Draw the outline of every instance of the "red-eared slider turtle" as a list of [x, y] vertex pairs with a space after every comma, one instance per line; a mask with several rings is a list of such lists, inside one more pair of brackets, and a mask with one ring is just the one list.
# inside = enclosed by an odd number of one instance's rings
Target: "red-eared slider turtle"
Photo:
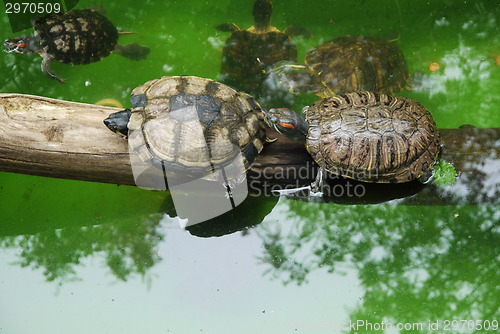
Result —
[[393, 42], [378, 38], [362, 36], [343, 36], [317, 46], [308, 52], [305, 58], [305, 64], [297, 64], [283, 63], [277, 64], [273, 72], [281, 83], [289, 90], [297, 93], [304, 92], [314, 92], [320, 97], [327, 97], [357, 91], [369, 91], [383, 93], [394, 94], [408, 87], [409, 77], [407, 65], [402, 52]]
[[278, 131], [290, 136], [302, 137], [306, 142], [306, 148], [320, 168], [316, 181], [312, 187], [314, 191], [320, 189], [326, 172], [366, 182], [393, 183], [401, 183], [418, 179], [424, 183], [430, 178], [433, 166], [440, 150], [440, 137], [434, 121], [429, 111], [416, 101], [402, 97], [392, 97], [388, 95], [368, 92], [354, 92], [323, 99], [304, 109], [305, 120], [289, 109], [272, 109], [266, 112], [266, 121]]
[[128, 109], [110, 115], [104, 122], [109, 129], [123, 135], [137, 134], [135, 138], [129, 137], [131, 148], [140, 156], [143, 161], [166, 170], [187, 175], [202, 176], [217, 167], [223, 167], [232, 162], [235, 157], [241, 153], [243, 157], [244, 168], [248, 169], [262, 148], [266, 139], [266, 125], [262, 109], [256, 101], [249, 95], [213, 80], [191, 76], [169, 76], [149, 81], [133, 90], [131, 98], [132, 110]]
[[47, 75], [63, 83], [63, 80], [51, 71], [50, 66], [52, 60], [74, 65], [87, 64], [97, 61], [107, 56], [113, 51], [133, 60], [139, 60], [145, 58], [149, 52], [149, 48], [133, 44], [122, 46], [117, 44], [119, 33], [117, 29], [106, 17], [91, 9], [83, 9], [56, 13], [36, 18], [32, 22], [35, 31], [33, 36], [25, 36], [8, 39], [4, 42], [4, 47], [7, 52], [12, 53], [26, 54], [39, 53], [42, 57], [42, 71]]
[[247, 29], [241, 29], [233, 23], [228, 23], [220, 25], [216, 27], [219, 31], [231, 32], [231, 35], [227, 39], [223, 50], [221, 68], [221, 81], [229, 85], [248, 92], [256, 92], [265, 78], [266, 71], [275, 63], [282, 60], [286, 60], [297, 61], [297, 50], [295, 45], [289, 36], [298, 35], [310, 35], [305, 29], [295, 26], [291, 26], [286, 28], [283, 33], [271, 24], [272, 4], [271, 0], [256, 0], [253, 7], [254, 25]]

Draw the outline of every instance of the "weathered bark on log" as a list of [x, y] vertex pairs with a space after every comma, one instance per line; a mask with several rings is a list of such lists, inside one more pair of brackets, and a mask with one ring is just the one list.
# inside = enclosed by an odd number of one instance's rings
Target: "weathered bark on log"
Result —
[[[0, 94], [0, 171], [11, 172], [51, 177], [128, 185], [135, 185], [129, 160], [127, 140], [111, 132], [104, 126], [103, 121], [108, 115], [121, 109], [64, 101], [42, 97], [19, 94]], [[443, 158], [447, 161], [453, 163], [459, 173], [465, 174], [475, 172], [475, 163], [497, 163], [500, 155], [500, 128], [484, 129], [464, 128], [466, 129], [440, 129], [443, 145]], [[270, 131], [269, 136], [279, 140], [266, 146], [248, 176], [258, 187], [264, 183], [280, 185], [297, 185], [296, 172], [299, 168], [313, 168], [314, 164], [302, 144], [289, 140], [283, 136]], [[315, 173], [311, 172], [299, 182], [305, 184], [311, 181]]]
[[0, 170], [4, 171], [50, 177], [121, 184], [134, 185], [129, 159], [126, 140], [108, 130], [103, 123], [108, 114], [120, 110], [115, 108], [63, 101], [42, 97], [18, 94], [0, 94]]

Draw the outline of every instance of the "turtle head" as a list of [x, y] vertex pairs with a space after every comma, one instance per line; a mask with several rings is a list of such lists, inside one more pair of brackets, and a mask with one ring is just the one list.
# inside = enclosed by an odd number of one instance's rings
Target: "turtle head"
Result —
[[272, 3], [270, 0], [256, 0], [253, 7], [253, 14], [255, 26], [256, 30], [263, 30], [271, 25]]
[[30, 54], [35, 53], [39, 51], [38, 43], [36, 38], [32, 36], [23, 36], [19, 37], [8, 39], [4, 41], [4, 49], [7, 53], [26, 54]]
[[264, 111], [265, 120], [268, 125], [269, 126], [278, 132], [283, 134], [291, 139], [298, 140], [305, 140], [308, 132], [308, 126], [305, 120], [292, 110], [285, 108], [273, 108], [267, 111]]
[[131, 115], [131, 109], [125, 109], [125, 110], [111, 114], [103, 121], [106, 126], [112, 131], [120, 135], [124, 136], [128, 136], [128, 123], [130, 119]]
[[283, 60], [274, 64], [271, 69], [267, 72], [265, 81], [266, 85], [270, 85], [289, 92], [296, 95], [302, 93], [310, 93], [322, 89], [321, 84], [317, 82], [316, 77], [311, 71], [309, 71], [306, 65], [287, 60]]

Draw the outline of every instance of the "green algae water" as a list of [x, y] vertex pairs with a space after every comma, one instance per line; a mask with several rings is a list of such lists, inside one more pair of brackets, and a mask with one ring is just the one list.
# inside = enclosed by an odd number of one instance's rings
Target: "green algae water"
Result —
[[[497, 333], [500, 316], [499, 229], [500, 167], [497, 159], [485, 160], [475, 182], [448, 189], [448, 197], [439, 203], [412, 203], [409, 198], [374, 204], [315, 203], [275, 197], [251, 197], [235, 211], [189, 230], [181, 229], [169, 193], [148, 191], [132, 187], [45, 178], [0, 172], [0, 330], [1, 334], [62, 333], [383, 333]], [[312, 33], [312, 38], [295, 37], [300, 62], [315, 45], [343, 35], [365, 35], [394, 39], [404, 53], [413, 82], [412, 89], [398, 94], [417, 100], [430, 110], [439, 128], [455, 128], [467, 124], [482, 128], [500, 128], [500, 33], [500, 8], [497, 1], [374, 1], [275, 1], [272, 24], [280, 29], [299, 24]], [[135, 33], [120, 37], [121, 44], [138, 43], [150, 47], [151, 53], [145, 61], [134, 62], [114, 54], [96, 63], [75, 67], [55, 62], [52, 69], [67, 81], [64, 85], [44, 76], [40, 69], [41, 57], [0, 54], [0, 92], [32, 94], [91, 104], [110, 97], [129, 107], [130, 90], [146, 81], [166, 75], [193, 75], [218, 79], [222, 49], [228, 34], [214, 29], [220, 23], [233, 22], [244, 29], [252, 26], [252, 1], [217, 0], [219, 1], [79, 1], [78, 9], [100, 4], [116, 27]], [[13, 38], [6, 14], [0, 13], [0, 38]], [[293, 109], [298, 111], [318, 98], [306, 94], [297, 98]], [[434, 191], [431, 185], [422, 191]]]

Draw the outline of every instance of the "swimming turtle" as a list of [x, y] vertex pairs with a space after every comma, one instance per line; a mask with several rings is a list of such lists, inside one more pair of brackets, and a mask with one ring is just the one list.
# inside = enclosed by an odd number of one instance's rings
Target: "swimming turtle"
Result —
[[5, 40], [4, 45], [5, 50], [10, 53], [28, 54], [39, 53], [42, 57], [42, 71], [47, 75], [63, 83], [65, 81], [51, 71], [50, 65], [53, 60], [75, 65], [86, 64], [95, 62], [107, 56], [113, 51], [133, 60], [139, 60], [145, 58], [149, 52], [149, 48], [135, 44], [123, 46], [117, 44], [118, 37], [121, 32], [104, 16], [98, 12], [90, 9], [80, 9], [46, 15], [33, 19], [34, 35], [17, 37]]
[[305, 120], [290, 109], [272, 109], [266, 112], [266, 121], [276, 130], [290, 137], [298, 137], [305, 141], [306, 148], [320, 168], [316, 179], [311, 188], [315, 192], [321, 189], [326, 172], [365, 182], [386, 183], [401, 183], [418, 179], [425, 183], [432, 174], [432, 168], [440, 150], [440, 136], [433, 118], [427, 109], [417, 102], [411, 99], [370, 92], [354, 92], [322, 99], [303, 109]]
[[221, 81], [229, 85], [248, 92], [254, 92], [258, 91], [268, 69], [275, 63], [282, 60], [297, 61], [297, 49], [295, 44], [290, 37], [297, 35], [302, 35], [307, 37], [311, 34], [303, 28], [296, 26], [290, 26], [282, 32], [271, 24], [272, 4], [271, 0], [255, 0], [253, 8], [254, 25], [247, 29], [240, 29], [235, 23], [228, 23], [222, 24], [216, 27], [218, 30], [231, 33], [225, 43], [222, 54], [221, 73]]
[[313, 92], [320, 97], [327, 97], [357, 91], [369, 91], [381, 93], [394, 94], [408, 87], [409, 75], [406, 61], [402, 52], [393, 42], [379, 38], [363, 36], [343, 36], [319, 45], [309, 51], [306, 56], [304, 64], [282, 62], [276, 65], [270, 75], [273, 80], [277, 80], [288, 90], [296, 93]]
[[129, 145], [140, 156], [143, 161], [153, 166], [184, 175], [202, 177], [216, 168], [228, 165], [241, 153], [245, 170], [249, 169], [251, 164], [262, 149], [266, 138], [266, 125], [261, 107], [250, 95], [213, 80], [192, 76], [167, 76], [149, 81], [133, 90], [131, 97], [132, 108], [111, 114], [103, 121], [110, 130], [129, 137]]

